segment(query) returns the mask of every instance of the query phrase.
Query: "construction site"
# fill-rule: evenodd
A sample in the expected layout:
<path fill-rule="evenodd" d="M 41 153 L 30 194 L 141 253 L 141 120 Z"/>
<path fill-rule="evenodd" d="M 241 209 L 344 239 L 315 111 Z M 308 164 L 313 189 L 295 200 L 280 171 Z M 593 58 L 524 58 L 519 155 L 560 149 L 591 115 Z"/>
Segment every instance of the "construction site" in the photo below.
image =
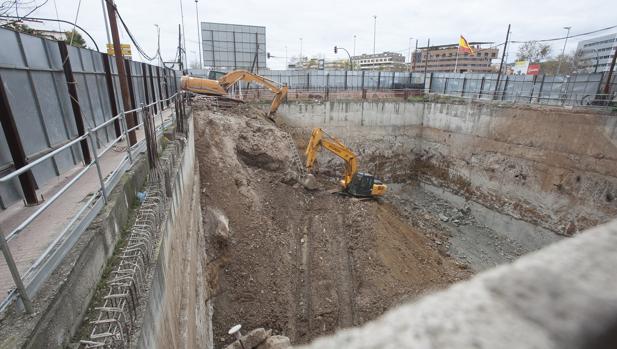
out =
<path fill-rule="evenodd" d="M 123 31 L 142 57 L 146 56 L 112 0 L 102 1 L 109 44 L 107 53 L 56 38 L 51 31 L 27 31 L 9 21 L 0 28 L 0 41 L 9 49 L 0 56 L 0 259 L 0 348 L 206 348 L 210 349 L 547 348 L 617 348 L 617 172 L 617 82 L 613 75 L 615 57 L 608 72 L 580 73 L 574 77 L 506 75 L 504 51 L 498 72 L 427 72 L 427 56 L 419 60 L 426 68 L 417 72 L 415 55 L 396 63 L 409 71 L 355 70 L 351 54 L 341 47 L 349 56 L 349 70 L 288 70 L 267 69 L 265 27 L 200 21 L 199 68 L 187 68 L 184 24 L 178 27 L 176 58 L 168 63 L 161 57 L 160 36 L 156 55 L 147 63 L 132 59 L 120 40 Z M 427 46 L 424 51 L 449 49 L 457 55 L 474 49 L 462 36 L 459 45 Z M 373 62 L 363 54 L 366 65 L 386 67 L 389 61 Z"/>

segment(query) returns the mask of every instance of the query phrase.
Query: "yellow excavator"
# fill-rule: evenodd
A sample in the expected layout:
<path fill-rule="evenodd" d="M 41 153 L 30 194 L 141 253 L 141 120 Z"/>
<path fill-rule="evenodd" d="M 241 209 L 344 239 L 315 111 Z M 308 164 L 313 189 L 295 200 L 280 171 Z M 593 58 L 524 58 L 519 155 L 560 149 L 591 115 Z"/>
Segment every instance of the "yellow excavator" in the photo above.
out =
<path fill-rule="evenodd" d="M 345 161 L 345 171 L 343 179 L 340 182 L 344 193 L 358 197 L 376 197 L 384 195 L 387 189 L 387 186 L 370 174 L 357 171 L 357 160 L 355 154 L 339 140 L 329 135 L 320 128 L 314 128 L 306 150 L 306 166 L 308 171 L 311 172 L 319 148 L 322 147 L 328 150 Z"/>
<path fill-rule="evenodd" d="M 275 113 L 282 102 L 284 101 L 288 91 L 288 87 L 266 78 L 245 70 L 235 70 L 228 73 L 223 73 L 215 71 L 210 72 L 208 78 L 203 78 L 188 76 L 182 76 L 181 81 L 181 85 L 182 89 L 198 94 L 217 96 L 225 96 L 230 88 L 240 81 L 250 82 L 258 84 L 267 88 L 275 94 L 274 98 L 267 116 L 271 116 Z"/>

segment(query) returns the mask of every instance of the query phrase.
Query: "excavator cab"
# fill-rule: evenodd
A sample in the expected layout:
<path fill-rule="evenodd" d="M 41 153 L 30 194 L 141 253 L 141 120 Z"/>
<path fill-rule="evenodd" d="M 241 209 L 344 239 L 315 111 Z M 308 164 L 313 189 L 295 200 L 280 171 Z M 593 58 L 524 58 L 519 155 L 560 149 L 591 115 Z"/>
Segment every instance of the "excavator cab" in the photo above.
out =
<path fill-rule="evenodd" d="M 319 128 L 314 128 L 306 150 L 306 166 L 309 173 L 313 167 L 318 150 L 322 147 L 331 152 L 345 161 L 345 171 L 343 179 L 340 182 L 344 193 L 358 197 L 378 197 L 384 195 L 387 189 L 387 186 L 370 174 L 357 171 L 357 162 L 356 155 L 346 146 L 339 140 L 329 135 Z"/>
<path fill-rule="evenodd" d="M 352 177 L 351 181 L 344 191 L 353 196 L 360 197 L 369 197 L 380 196 L 384 194 L 387 187 L 379 180 L 369 173 L 358 172 Z"/>
<path fill-rule="evenodd" d="M 227 74 L 226 72 L 211 70 L 210 70 L 208 74 L 208 79 L 213 80 L 218 80 L 222 77 Z"/>

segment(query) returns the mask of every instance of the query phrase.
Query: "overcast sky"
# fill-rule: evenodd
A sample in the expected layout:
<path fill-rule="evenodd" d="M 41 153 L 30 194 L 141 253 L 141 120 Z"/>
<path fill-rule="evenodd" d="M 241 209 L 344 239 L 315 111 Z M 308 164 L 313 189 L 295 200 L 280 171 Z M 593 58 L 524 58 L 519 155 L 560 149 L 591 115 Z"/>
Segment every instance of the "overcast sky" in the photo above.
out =
<path fill-rule="evenodd" d="M 221 1 L 199 0 L 199 21 L 257 25 L 266 27 L 267 51 L 280 58 L 271 58 L 267 65 L 273 69 L 282 69 L 285 64 L 285 47 L 289 57 L 299 55 L 301 37 L 304 55 L 331 58 L 344 58 L 340 52 L 338 56 L 333 53 L 333 45 L 343 46 L 353 53 L 353 35 L 357 36 L 356 54 L 373 52 L 373 15 L 377 15 L 376 51 L 393 51 L 408 55 L 409 37 L 418 38 L 422 46 L 430 36 L 432 45 L 455 43 L 461 33 L 470 41 L 492 41 L 498 43 L 504 42 L 508 23 L 512 24 L 512 40 L 530 40 L 565 36 L 564 26 L 572 26 L 571 35 L 617 24 L 615 0 L 594 0 L 576 1 L 554 0 L 481 1 L 441 0 L 419 1 L 414 0 L 362 1 L 339 0 L 283 1 L 255 0 L 227 0 Z M 115 0 L 120 12 L 141 45 L 153 55 L 156 47 L 156 24 L 160 25 L 162 53 L 165 59 L 173 59 L 177 42 L 177 26 L 181 23 L 180 1 L 184 8 L 184 20 L 189 61 L 196 61 L 198 56 L 197 29 L 194 0 L 119 0 Z M 91 33 L 102 50 L 106 40 L 101 0 L 82 0 L 77 23 Z M 74 21 L 79 0 L 50 0 L 35 15 L 56 18 L 55 1 L 60 19 Z M 560 53 L 564 41 L 553 42 L 553 54 Z M 568 41 L 567 51 L 575 50 L 578 38 Z M 513 44 L 508 56 L 511 62 L 514 58 L 517 46 Z M 128 37 L 124 34 L 121 41 L 129 42 Z M 617 31 L 614 29 L 600 34 L 607 34 Z M 58 28 L 56 24 L 49 24 L 50 28 Z M 70 29 L 67 25 L 63 25 L 62 30 Z"/>

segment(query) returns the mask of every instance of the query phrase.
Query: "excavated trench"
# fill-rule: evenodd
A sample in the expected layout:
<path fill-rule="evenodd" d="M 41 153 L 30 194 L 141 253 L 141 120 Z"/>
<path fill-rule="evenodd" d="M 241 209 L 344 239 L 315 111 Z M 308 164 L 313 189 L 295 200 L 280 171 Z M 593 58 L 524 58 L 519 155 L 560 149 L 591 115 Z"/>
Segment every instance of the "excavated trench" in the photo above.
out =
<path fill-rule="evenodd" d="M 393 306 L 447 286 L 476 272 L 510 261 L 568 235 L 571 225 L 558 219 L 563 209 L 556 204 L 541 212 L 541 202 L 517 200 L 515 187 L 492 185 L 488 176 L 481 177 L 485 187 L 470 179 L 482 168 L 493 168 L 493 179 L 499 181 L 499 170 L 507 171 L 528 177 L 528 187 L 536 175 L 521 156 L 509 162 L 505 155 L 496 155 L 496 148 L 482 152 L 477 144 L 469 148 L 443 127 L 427 126 L 426 112 L 421 120 L 414 116 L 398 115 L 402 107 L 358 105 L 288 105 L 281 109 L 276 125 L 265 119 L 255 107 L 245 106 L 222 110 L 198 100 L 194 103 L 196 142 L 202 193 L 201 200 L 207 237 L 208 277 L 213 309 L 214 340 L 216 348 L 223 348 L 233 340 L 226 331 L 238 322 L 246 329 L 264 327 L 289 337 L 294 344 L 304 343 L 337 329 L 359 325 L 378 316 Z M 384 199 L 367 201 L 334 194 L 343 164 L 339 159 L 323 152 L 319 156 L 316 168 L 317 189 L 308 190 L 294 152 L 298 149 L 301 158 L 312 127 L 322 127 L 357 151 L 361 169 L 374 173 L 390 186 Z M 577 227 L 602 218 L 602 214 L 585 215 L 588 221 L 578 218 L 595 209 L 587 207 L 569 218 Z M 603 176 L 608 191 L 614 191 L 614 179 Z M 465 127 L 460 120 L 468 118 L 457 111 L 458 131 Z M 602 205 L 603 212 L 615 212 L 615 206 Z M 494 155 L 486 164 L 478 164 L 479 158 Z M 557 206 L 550 219 L 540 219 Z M 468 158 L 453 156 L 468 151 Z M 444 143 L 452 148 L 445 152 Z"/>

